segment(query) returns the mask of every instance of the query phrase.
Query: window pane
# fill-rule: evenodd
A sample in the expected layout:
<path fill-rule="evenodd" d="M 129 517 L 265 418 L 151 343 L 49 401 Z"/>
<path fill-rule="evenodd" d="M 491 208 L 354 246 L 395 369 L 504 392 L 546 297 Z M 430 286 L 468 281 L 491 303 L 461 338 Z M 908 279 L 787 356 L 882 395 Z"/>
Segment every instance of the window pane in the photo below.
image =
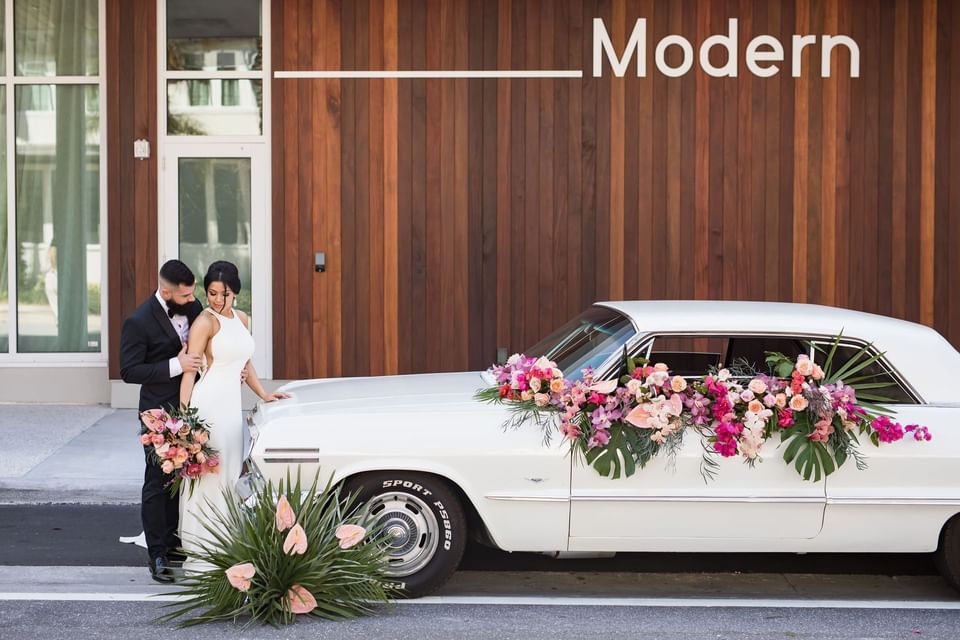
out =
<path fill-rule="evenodd" d="M 9 281 L 8 274 L 7 191 L 6 166 L 6 104 L 5 87 L 0 87 L 0 176 L 3 176 L 0 180 L 0 353 L 5 353 L 9 351 Z"/>
<path fill-rule="evenodd" d="M 14 9 L 15 66 L 17 75 L 33 76 L 76 75 L 98 75 L 98 0 L 15 0 Z"/>
<path fill-rule="evenodd" d="M 167 84 L 168 104 L 168 135 L 260 135 L 262 131 L 262 81 L 245 79 L 172 80 Z"/>
<path fill-rule="evenodd" d="M 535 345 L 525 350 L 525 354 L 531 356 L 545 356 L 554 361 L 568 379 L 577 380 L 582 379 L 582 370 L 587 367 L 596 369 L 602 366 L 614 353 L 621 352 L 624 346 L 635 334 L 632 324 L 628 318 L 609 308 L 594 305 Z"/>
<path fill-rule="evenodd" d="M 205 295 L 202 289 L 202 278 L 210 264 L 217 260 L 227 260 L 237 265 L 242 283 L 242 289 L 235 303 L 236 307 L 246 312 L 251 312 L 250 270 L 251 260 L 250 235 L 251 213 L 251 162 L 249 158 L 180 158 L 178 166 L 179 202 L 180 258 L 198 275 L 197 298 L 205 303 Z"/>
<path fill-rule="evenodd" d="M 722 366 L 727 343 L 727 339 L 723 337 L 705 336 L 665 336 L 655 338 L 649 356 L 650 363 L 665 363 L 672 374 L 694 378 L 706 375 L 711 368 L 718 368 Z"/>
<path fill-rule="evenodd" d="M 16 88 L 16 200 L 17 204 L 18 352 L 100 352 L 100 263 L 99 166 L 99 114 L 86 108 L 97 103 L 95 85 L 60 85 L 49 88 L 53 97 L 54 110 L 34 110 L 32 86 L 21 86 Z"/>
<path fill-rule="evenodd" d="M 6 16 L 5 12 L 6 8 L 6 3 L 0 3 L 0 73 L 6 76 L 6 61 L 5 57 L 6 53 L 6 32 L 5 28 L 6 20 Z"/>
<path fill-rule="evenodd" d="M 261 0 L 205 0 L 201 3 L 194 0 L 168 0 L 166 7 L 167 19 L 167 69 L 172 70 L 258 70 L 262 68 Z"/>

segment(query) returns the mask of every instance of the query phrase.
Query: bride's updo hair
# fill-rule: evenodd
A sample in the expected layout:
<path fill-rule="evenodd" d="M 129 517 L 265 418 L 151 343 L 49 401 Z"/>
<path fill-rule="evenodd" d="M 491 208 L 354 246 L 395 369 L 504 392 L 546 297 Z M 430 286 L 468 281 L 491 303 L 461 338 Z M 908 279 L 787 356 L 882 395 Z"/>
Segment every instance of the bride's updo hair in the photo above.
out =
<path fill-rule="evenodd" d="M 235 294 L 239 294 L 241 287 L 241 283 L 237 267 L 233 263 L 226 261 L 216 261 L 209 266 L 203 281 L 205 291 L 209 289 L 210 285 L 214 282 L 220 282 L 227 286 Z"/>

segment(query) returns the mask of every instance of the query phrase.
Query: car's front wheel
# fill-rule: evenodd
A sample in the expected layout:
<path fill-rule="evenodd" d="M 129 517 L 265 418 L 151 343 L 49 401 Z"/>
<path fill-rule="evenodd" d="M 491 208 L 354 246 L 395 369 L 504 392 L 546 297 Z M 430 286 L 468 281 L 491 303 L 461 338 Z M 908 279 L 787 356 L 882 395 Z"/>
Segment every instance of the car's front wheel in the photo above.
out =
<path fill-rule="evenodd" d="M 406 597 L 419 597 L 431 593 L 447 581 L 456 569 L 462 557 L 466 545 L 467 528 L 462 505 L 455 494 L 443 479 L 429 474 L 401 471 L 363 474 L 348 479 L 344 484 L 345 493 L 352 493 L 365 504 L 382 534 L 382 544 L 388 559 L 387 575 Z"/>
<path fill-rule="evenodd" d="M 960 515 L 955 515 L 943 528 L 938 549 L 934 557 L 939 570 L 945 579 L 956 589 L 960 590 Z"/>

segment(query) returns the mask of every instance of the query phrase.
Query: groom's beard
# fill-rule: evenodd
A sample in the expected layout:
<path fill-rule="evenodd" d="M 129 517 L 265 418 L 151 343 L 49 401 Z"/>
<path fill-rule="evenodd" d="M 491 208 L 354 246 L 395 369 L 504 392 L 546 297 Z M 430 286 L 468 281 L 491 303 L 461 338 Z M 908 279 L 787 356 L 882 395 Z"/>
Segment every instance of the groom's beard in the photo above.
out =
<path fill-rule="evenodd" d="M 189 303 L 185 305 L 181 305 L 174 303 L 172 300 L 167 302 L 168 309 L 175 315 L 182 315 L 186 316 L 188 310 L 192 303 Z"/>

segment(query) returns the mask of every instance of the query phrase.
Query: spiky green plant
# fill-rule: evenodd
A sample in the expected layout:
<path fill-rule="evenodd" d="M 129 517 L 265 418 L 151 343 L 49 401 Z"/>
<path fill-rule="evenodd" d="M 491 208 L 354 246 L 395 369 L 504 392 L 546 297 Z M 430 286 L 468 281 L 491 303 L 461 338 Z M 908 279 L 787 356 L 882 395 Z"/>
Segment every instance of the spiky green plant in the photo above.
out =
<path fill-rule="evenodd" d="M 270 481 L 256 493 L 254 506 L 241 506 L 230 492 L 225 492 L 226 512 L 208 502 L 203 510 L 206 516 L 204 524 L 209 536 L 190 557 L 210 569 L 186 572 L 178 583 L 177 600 L 165 606 L 173 610 L 158 619 L 163 622 L 178 620 L 181 627 L 216 621 L 246 619 L 248 624 L 259 623 L 277 626 L 294 622 L 296 615 L 292 610 L 288 594 L 293 585 L 300 585 L 316 599 L 316 607 L 308 615 L 330 620 L 348 619 L 372 613 L 377 605 L 387 603 L 392 594 L 384 579 L 385 556 L 377 541 L 379 534 L 365 510 L 357 509 L 353 496 L 343 497 L 330 480 L 319 490 L 319 471 L 308 490 L 302 490 L 299 470 L 295 483 L 289 476 L 276 487 Z M 284 553 L 284 544 L 290 531 L 279 531 L 276 523 L 277 502 L 285 496 L 307 538 L 307 551 L 302 554 Z M 368 531 L 364 541 L 347 549 L 342 549 L 335 531 L 343 524 L 360 525 Z M 226 570 L 245 563 L 254 565 L 256 572 L 250 580 L 248 590 L 242 591 L 230 584 Z"/>

